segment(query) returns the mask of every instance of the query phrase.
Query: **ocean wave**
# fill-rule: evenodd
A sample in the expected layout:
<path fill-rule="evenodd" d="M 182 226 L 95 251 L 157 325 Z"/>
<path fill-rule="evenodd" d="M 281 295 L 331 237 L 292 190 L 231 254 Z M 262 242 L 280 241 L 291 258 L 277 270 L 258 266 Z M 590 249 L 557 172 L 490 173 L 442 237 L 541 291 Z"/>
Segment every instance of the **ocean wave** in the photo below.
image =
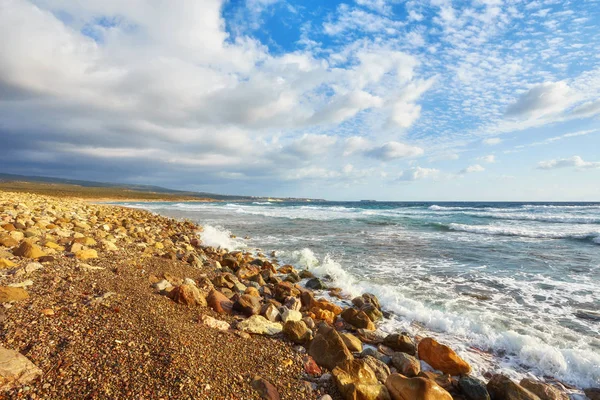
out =
<path fill-rule="evenodd" d="M 529 228 L 509 226 L 479 225 L 470 225 L 454 223 L 446 224 L 437 224 L 446 227 L 450 230 L 489 235 L 510 236 L 545 239 L 589 239 L 598 244 L 600 237 L 600 231 L 581 231 L 561 232 L 542 230 L 534 230 Z"/>
<path fill-rule="evenodd" d="M 544 214 L 522 213 L 503 213 L 481 212 L 466 212 L 461 215 L 483 218 L 510 220 L 533 221 L 556 223 L 587 224 L 596 224 L 600 223 L 600 216 L 581 216 L 570 214 Z"/>
<path fill-rule="evenodd" d="M 420 301 L 407 297 L 394 285 L 380 284 L 364 280 L 344 269 L 342 265 L 329 255 L 324 256 L 321 262 L 309 248 L 298 251 L 281 252 L 277 255 L 300 268 L 307 268 L 318 276 L 329 276 L 335 285 L 351 296 L 356 296 L 366 292 L 375 294 L 385 309 L 394 313 L 394 318 L 384 321 L 381 329 L 389 333 L 405 330 L 414 334 L 434 336 L 447 343 L 474 367 L 475 374 L 482 375 L 491 367 L 500 368 L 505 372 L 512 373 L 519 371 L 515 377 L 527 376 L 529 370 L 540 375 L 553 376 L 561 380 L 580 387 L 595 386 L 600 379 L 600 355 L 584 347 L 588 345 L 581 344 L 576 348 L 565 348 L 557 343 L 550 343 L 554 337 L 551 332 L 546 335 L 547 341 L 541 336 L 534 336 L 508 328 L 500 328 L 498 324 L 491 322 L 498 316 L 492 311 L 483 309 L 477 312 L 470 311 L 454 312 L 431 307 Z M 482 353 L 473 349 L 488 349 L 498 354 L 504 354 L 503 359 L 492 362 L 486 358 L 482 358 Z M 427 328 L 427 332 L 419 328 L 419 324 Z"/>
<path fill-rule="evenodd" d="M 202 242 L 205 246 L 219 247 L 227 249 L 231 251 L 243 249 L 247 247 L 244 240 L 237 238 L 232 238 L 231 232 L 221 227 L 216 227 L 209 225 L 204 225 L 203 230 L 200 234 Z"/>

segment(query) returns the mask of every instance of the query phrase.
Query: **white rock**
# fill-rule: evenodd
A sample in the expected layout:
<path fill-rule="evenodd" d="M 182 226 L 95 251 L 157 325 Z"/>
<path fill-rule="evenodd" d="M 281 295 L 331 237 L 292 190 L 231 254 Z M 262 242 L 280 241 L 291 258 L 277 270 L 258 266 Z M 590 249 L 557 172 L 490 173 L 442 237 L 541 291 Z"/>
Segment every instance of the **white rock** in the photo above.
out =
<path fill-rule="evenodd" d="M 188 284 L 191 285 L 196 286 L 196 282 L 193 279 L 189 278 L 185 278 L 184 280 L 184 284 Z"/>
<path fill-rule="evenodd" d="M 224 321 L 219 320 L 214 318 L 207 315 L 203 315 L 200 320 L 206 325 L 212 328 L 220 330 L 225 331 L 230 329 L 230 324 Z"/>
<path fill-rule="evenodd" d="M 42 374 L 42 371 L 23 355 L 16 351 L 0 347 L 0 390 L 5 390 L 31 382 L 33 380 Z"/>
<path fill-rule="evenodd" d="M 173 286 L 168 280 L 164 279 L 158 282 L 153 285 L 154 288 L 159 291 L 163 291 Z"/>
<path fill-rule="evenodd" d="M 303 318 L 301 312 L 295 310 L 291 310 L 286 307 L 282 307 L 281 312 L 281 318 L 283 323 L 285 323 L 289 321 L 299 321 Z"/>
<path fill-rule="evenodd" d="M 282 325 L 279 323 L 269 321 L 265 318 L 259 315 L 255 315 L 251 317 L 239 323 L 238 323 L 237 327 L 242 331 L 258 334 L 269 335 L 274 335 L 282 332 Z"/>
<path fill-rule="evenodd" d="M 12 287 L 22 288 L 26 287 L 31 286 L 35 283 L 31 280 L 27 280 L 17 283 L 10 284 L 7 286 Z"/>
<path fill-rule="evenodd" d="M 28 263 L 24 268 L 24 272 L 27 273 L 31 273 L 35 271 L 43 268 L 43 266 L 41 263 L 35 262 L 31 262 L 33 263 Z"/>

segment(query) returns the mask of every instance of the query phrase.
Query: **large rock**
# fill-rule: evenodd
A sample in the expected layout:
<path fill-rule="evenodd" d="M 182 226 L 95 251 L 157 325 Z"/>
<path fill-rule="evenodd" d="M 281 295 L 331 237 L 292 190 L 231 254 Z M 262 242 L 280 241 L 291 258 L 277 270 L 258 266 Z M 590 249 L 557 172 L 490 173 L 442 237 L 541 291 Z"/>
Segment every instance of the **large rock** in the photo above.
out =
<path fill-rule="evenodd" d="M 24 356 L 16 351 L 0 347 L 0 391 L 6 390 L 26 384 L 32 381 L 42 375 L 42 371 Z"/>
<path fill-rule="evenodd" d="M 276 285 L 274 291 L 274 295 L 275 299 L 281 302 L 285 302 L 288 297 L 298 297 L 300 294 L 300 290 L 295 287 L 292 283 L 288 282 L 281 282 Z"/>
<path fill-rule="evenodd" d="M 389 347 L 398 352 L 402 352 L 411 355 L 416 355 L 416 347 L 412 339 L 406 334 L 402 333 L 403 334 L 391 334 L 387 336 L 383 339 L 383 344 L 388 347 Z"/>
<path fill-rule="evenodd" d="M 277 390 L 274 385 L 262 378 L 257 376 L 252 381 L 251 385 L 258 393 L 262 399 L 269 400 L 280 400 L 280 396 Z"/>
<path fill-rule="evenodd" d="M 309 289 L 316 290 L 321 290 L 327 288 L 319 278 L 312 278 L 307 281 L 305 286 Z"/>
<path fill-rule="evenodd" d="M 35 259 L 42 257 L 46 255 L 41 249 L 40 247 L 33 243 L 25 239 L 20 246 L 13 250 L 13 254 L 16 256 Z"/>
<path fill-rule="evenodd" d="M 365 303 L 361 308 L 360 306 L 360 311 L 364 312 L 371 320 L 371 321 L 375 322 L 380 320 L 383 318 L 383 314 L 377 307 L 370 303 Z"/>
<path fill-rule="evenodd" d="M 261 314 L 263 316 L 268 320 L 272 322 L 277 322 L 281 320 L 281 316 L 277 306 L 276 306 L 270 302 L 262 307 Z"/>
<path fill-rule="evenodd" d="M 284 306 L 280 309 L 281 313 L 281 319 L 283 323 L 285 323 L 289 321 L 299 321 L 302 319 L 302 315 L 299 311 L 293 310 L 291 310 Z"/>
<path fill-rule="evenodd" d="M 432 338 L 425 338 L 419 342 L 418 349 L 418 354 L 420 359 L 426 362 L 435 369 L 451 375 L 455 375 L 468 374 L 471 370 L 470 365 L 457 355 L 452 349 L 445 345 L 439 343 Z"/>
<path fill-rule="evenodd" d="M 322 323 L 310 345 L 308 352 L 318 364 L 332 370 L 338 365 L 346 361 L 354 359 L 353 355 L 348 349 L 343 340 L 336 330 Z"/>
<path fill-rule="evenodd" d="M 591 400 L 600 400 L 600 388 L 585 388 L 584 391 L 585 395 Z"/>
<path fill-rule="evenodd" d="M 452 400 L 452 396 L 448 392 L 431 380 L 422 377 L 408 378 L 398 374 L 391 374 L 387 379 L 385 385 L 389 391 L 392 400 Z"/>
<path fill-rule="evenodd" d="M 233 309 L 247 316 L 256 315 L 260 313 L 261 305 L 259 298 L 248 294 L 243 294 L 245 295 L 240 296 L 237 301 L 233 305 Z"/>
<path fill-rule="evenodd" d="M 169 296 L 172 300 L 178 303 L 183 304 L 190 306 L 200 305 L 205 306 L 208 304 L 205 298 L 201 293 L 194 285 L 187 284 L 183 284 L 170 291 Z"/>
<path fill-rule="evenodd" d="M 501 374 L 495 374 L 487 384 L 487 390 L 492 400 L 541 400 L 538 396 L 514 382 L 506 376 Z"/>
<path fill-rule="evenodd" d="M 206 300 L 209 307 L 218 313 L 223 314 L 231 314 L 233 307 L 233 303 L 230 299 L 220 292 L 214 289 L 212 289 L 209 294 Z"/>
<path fill-rule="evenodd" d="M 259 315 L 254 315 L 249 318 L 243 321 L 239 322 L 237 326 L 239 330 L 251 333 L 265 335 L 274 335 L 282 332 L 283 328 L 281 324 L 279 323 L 269 321 L 265 318 Z"/>
<path fill-rule="evenodd" d="M 375 325 L 367 315 L 365 312 L 357 310 L 353 308 L 347 308 L 341 313 L 341 317 L 347 322 L 357 328 L 362 329 L 371 330 L 375 330 Z"/>
<path fill-rule="evenodd" d="M 29 296 L 28 292 L 23 289 L 18 287 L 0 286 L 0 303 L 4 303 L 23 300 L 28 298 Z"/>
<path fill-rule="evenodd" d="M 467 400 L 490 400 L 490 396 L 486 388 L 485 383 L 473 377 L 466 375 L 468 376 L 462 376 L 458 382 L 459 388 Z"/>
<path fill-rule="evenodd" d="M 306 325 L 303 321 L 296 321 L 290 320 L 285 322 L 283 326 L 283 331 L 289 339 L 298 344 L 304 344 L 309 342 L 312 338 L 312 332 Z"/>
<path fill-rule="evenodd" d="M 391 374 L 389 367 L 383 362 L 372 356 L 367 356 L 363 358 L 364 362 L 368 365 L 375 374 L 379 382 L 385 384 L 387 377 Z"/>
<path fill-rule="evenodd" d="M 367 364 L 362 360 L 348 360 L 342 363 L 332 370 L 332 374 L 337 387 L 345 400 L 390 400 L 390 396 L 386 387 L 379 382 L 375 374 Z"/>
<path fill-rule="evenodd" d="M 420 372 L 420 363 L 417 358 L 406 353 L 398 352 L 392 355 L 392 364 L 397 370 L 401 374 L 407 377 L 413 377 L 417 376 Z"/>
<path fill-rule="evenodd" d="M 535 394 L 543 400 L 569 400 L 569 396 L 562 392 L 557 388 L 551 385 L 538 381 L 533 380 L 531 379 L 525 378 L 520 381 L 520 385 L 524 388 Z"/>
<path fill-rule="evenodd" d="M 76 252 L 75 253 L 75 257 L 80 260 L 86 260 L 91 259 L 98 258 L 98 255 L 96 250 L 92 249 L 83 249 Z"/>
<path fill-rule="evenodd" d="M 362 352 L 362 347 L 363 349 L 362 342 L 357 337 L 350 333 L 342 333 L 340 334 L 344 342 L 348 348 L 351 352 Z"/>

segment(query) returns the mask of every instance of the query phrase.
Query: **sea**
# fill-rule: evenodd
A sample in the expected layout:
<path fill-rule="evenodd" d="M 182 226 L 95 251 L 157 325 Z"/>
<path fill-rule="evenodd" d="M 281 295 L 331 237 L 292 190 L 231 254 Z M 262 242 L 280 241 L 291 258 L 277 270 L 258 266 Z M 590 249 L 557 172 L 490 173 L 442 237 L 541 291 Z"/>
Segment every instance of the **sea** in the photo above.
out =
<path fill-rule="evenodd" d="M 514 378 L 533 377 L 555 380 L 577 388 L 600 387 L 600 203 L 503 203 L 327 202 L 244 202 L 188 203 L 126 203 L 130 206 L 147 209 L 162 215 L 193 220 L 205 227 L 201 235 L 204 244 L 234 250 L 246 250 L 270 255 L 273 251 L 281 264 L 290 263 L 299 269 L 308 269 L 351 297 L 366 292 L 377 295 L 384 309 L 390 313 L 379 328 L 387 333 L 405 331 L 418 336 L 432 336 L 452 347 L 473 366 L 475 376 L 501 372 Z"/>

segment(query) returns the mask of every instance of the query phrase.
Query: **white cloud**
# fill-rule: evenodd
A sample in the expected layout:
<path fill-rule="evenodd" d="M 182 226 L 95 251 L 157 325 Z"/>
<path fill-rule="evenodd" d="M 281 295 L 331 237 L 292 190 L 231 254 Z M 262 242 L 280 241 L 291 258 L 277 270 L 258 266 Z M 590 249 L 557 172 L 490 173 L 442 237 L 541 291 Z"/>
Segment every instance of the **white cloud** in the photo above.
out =
<path fill-rule="evenodd" d="M 309 157 L 320 154 L 326 153 L 330 147 L 336 143 L 337 138 L 325 135 L 306 134 L 299 138 L 286 147 L 287 152 L 304 157 Z"/>
<path fill-rule="evenodd" d="M 538 164 L 537 168 L 546 170 L 553 169 L 562 168 L 573 167 L 581 169 L 593 169 L 600 168 L 600 162 L 593 162 L 585 161 L 579 156 L 572 156 L 574 157 L 559 159 L 555 159 L 547 161 L 543 161 Z"/>
<path fill-rule="evenodd" d="M 485 155 L 487 156 L 481 156 L 476 159 L 487 163 L 492 163 L 496 162 L 495 155 Z"/>
<path fill-rule="evenodd" d="M 410 181 L 432 178 L 437 178 L 440 174 L 440 170 L 432 168 L 425 168 L 417 166 L 404 171 L 400 172 L 399 180 Z"/>
<path fill-rule="evenodd" d="M 403 143 L 392 141 L 385 144 L 379 147 L 374 148 L 365 153 L 368 156 L 385 161 L 388 161 L 396 159 L 405 158 L 416 157 L 421 155 L 425 152 L 422 148 L 405 144 Z"/>
<path fill-rule="evenodd" d="M 472 173 L 481 172 L 485 171 L 485 168 L 478 164 L 473 164 L 475 165 L 471 165 L 460 171 L 461 174 L 465 174 Z"/>
<path fill-rule="evenodd" d="M 537 85 L 533 87 L 525 93 L 514 103 L 507 108 L 506 114 L 510 117 L 531 117 L 536 118 L 550 114 L 558 113 L 563 111 L 576 100 L 575 96 L 572 90 L 566 83 L 562 82 L 548 82 Z"/>
<path fill-rule="evenodd" d="M 502 141 L 502 139 L 498 138 L 489 138 L 483 140 L 483 144 L 491 146 L 497 145 L 501 143 Z"/>
<path fill-rule="evenodd" d="M 360 151 L 362 152 L 372 147 L 370 141 L 362 137 L 357 136 L 353 136 L 345 139 L 345 143 L 343 155 L 348 156 Z"/>

